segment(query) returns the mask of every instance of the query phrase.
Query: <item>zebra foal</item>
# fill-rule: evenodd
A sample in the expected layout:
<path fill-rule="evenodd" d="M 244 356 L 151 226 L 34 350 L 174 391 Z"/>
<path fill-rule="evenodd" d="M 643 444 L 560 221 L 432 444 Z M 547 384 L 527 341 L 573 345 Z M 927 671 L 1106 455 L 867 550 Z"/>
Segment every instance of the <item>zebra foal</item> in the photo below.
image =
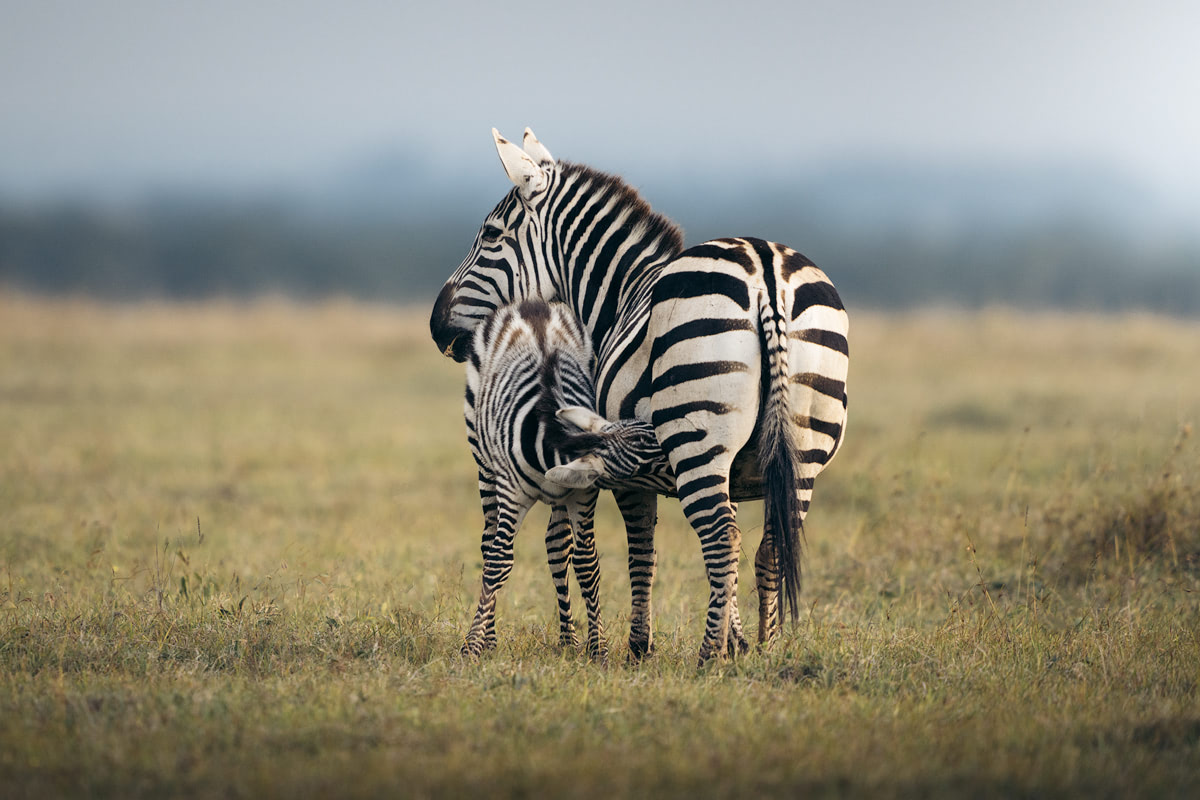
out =
<path fill-rule="evenodd" d="M 514 539 L 528 510 L 539 500 L 554 506 L 546 537 L 547 554 L 558 602 L 561 644 L 576 644 L 567 573 L 572 563 L 584 597 L 588 618 L 587 652 L 600 659 L 606 655 L 599 603 L 599 568 L 592 528 L 599 485 L 611 486 L 623 480 L 652 488 L 670 481 L 670 471 L 651 426 L 635 420 L 611 424 L 590 410 L 596 404 L 591 374 L 592 352 L 569 308 L 534 299 L 501 308 L 476 329 L 468 361 L 464 409 L 468 441 L 478 469 L 480 495 L 485 524 L 481 547 L 484 563 L 479 603 L 461 653 L 473 657 L 495 645 L 495 606 L 498 592 L 512 571 Z M 546 473 L 568 484 L 553 482 Z"/>

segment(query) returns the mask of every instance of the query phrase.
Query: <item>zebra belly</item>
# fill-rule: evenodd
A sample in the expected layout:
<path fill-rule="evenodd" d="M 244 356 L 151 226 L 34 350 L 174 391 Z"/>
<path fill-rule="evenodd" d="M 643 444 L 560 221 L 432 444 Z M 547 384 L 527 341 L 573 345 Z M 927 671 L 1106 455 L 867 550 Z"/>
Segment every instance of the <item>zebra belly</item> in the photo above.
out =
<path fill-rule="evenodd" d="M 763 499 L 764 495 L 763 480 L 758 467 L 758 455 L 756 442 L 751 442 L 738 453 L 733 462 L 730 477 L 730 498 L 735 502 L 758 500 Z"/>
<path fill-rule="evenodd" d="M 670 474 L 643 476 L 619 480 L 603 477 L 596 481 L 596 486 L 604 490 L 619 491 L 626 491 L 640 489 L 668 497 L 677 497 L 677 492 L 674 476 Z"/>

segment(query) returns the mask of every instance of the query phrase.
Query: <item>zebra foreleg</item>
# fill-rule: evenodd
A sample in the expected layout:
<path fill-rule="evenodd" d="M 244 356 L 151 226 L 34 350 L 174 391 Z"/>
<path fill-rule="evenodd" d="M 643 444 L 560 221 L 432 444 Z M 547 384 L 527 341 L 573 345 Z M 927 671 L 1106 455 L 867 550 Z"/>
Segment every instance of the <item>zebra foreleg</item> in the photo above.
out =
<path fill-rule="evenodd" d="M 547 529 L 545 542 L 549 566 L 556 593 L 558 614 L 560 627 L 559 638 L 560 647 L 573 647 L 578 645 L 571 609 L 571 603 L 569 585 L 569 570 L 572 562 L 574 541 L 570 519 L 565 507 L 556 505 L 553 509 Z M 577 574 L 579 568 L 576 564 Z"/>
<path fill-rule="evenodd" d="M 653 653 L 653 638 L 651 592 L 656 572 L 657 556 L 654 543 L 657 509 L 657 496 L 651 493 L 635 491 L 616 491 L 614 497 L 626 526 L 628 549 L 628 563 L 632 597 L 629 640 L 630 660 L 637 661 Z"/>
<path fill-rule="evenodd" d="M 483 649 L 495 647 L 496 640 L 494 624 L 497 593 L 511 573 L 513 564 L 513 541 L 530 504 L 517 502 L 511 494 L 500 491 L 498 495 L 495 533 L 487 543 L 485 533 L 484 561 L 481 592 L 475 616 L 461 651 L 464 656 L 477 657 Z"/>
<path fill-rule="evenodd" d="M 589 656 L 601 662 L 607 658 L 607 649 L 604 639 L 599 599 L 600 573 L 594 535 L 594 515 L 598 491 L 588 491 L 583 498 L 570 506 L 571 525 L 575 535 L 575 547 L 574 568 L 584 599 L 588 617 L 588 634 L 587 647 Z"/>

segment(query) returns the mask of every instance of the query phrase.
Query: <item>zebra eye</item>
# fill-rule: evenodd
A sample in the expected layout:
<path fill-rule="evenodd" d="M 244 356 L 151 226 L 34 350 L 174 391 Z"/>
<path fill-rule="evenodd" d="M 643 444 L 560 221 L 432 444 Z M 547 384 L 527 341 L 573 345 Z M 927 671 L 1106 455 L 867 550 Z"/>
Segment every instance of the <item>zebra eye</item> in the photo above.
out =
<path fill-rule="evenodd" d="M 481 233 L 481 238 L 483 242 L 491 243 L 499 240 L 504 232 L 499 227 L 489 224 L 483 226 Z"/>

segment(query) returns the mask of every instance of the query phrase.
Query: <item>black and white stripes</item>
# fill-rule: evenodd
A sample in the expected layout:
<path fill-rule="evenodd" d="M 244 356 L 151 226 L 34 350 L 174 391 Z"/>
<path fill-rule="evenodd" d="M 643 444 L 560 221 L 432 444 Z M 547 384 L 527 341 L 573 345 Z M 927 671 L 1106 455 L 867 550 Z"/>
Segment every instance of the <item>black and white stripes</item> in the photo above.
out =
<path fill-rule="evenodd" d="M 684 251 L 678 228 L 654 211 L 622 180 L 579 165 L 557 162 L 527 129 L 523 149 L 494 133 L 501 161 L 514 187 L 484 222 L 468 257 L 443 287 L 431 317 L 432 337 L 445 354 L 463 360 L 467 336 L 493 308 L 533 296 L 566 303 L 593 350 L 597 411 L 610 419 L 640 419 L 650 424 L 673 471 L 684 512 L 700 538 L 711 591 L 701 659 L 746 647 L 736 603 L 737 567 L 741 536 L 735 517 L 737 500 L 766 499 L 765 532 L 755 560 L 760 606 L 759 641 L 769 641 L 780 630 L 780 591 L 795 614 L 799 580 L 800 533 L 811 499 L 814 479 L 836 452 L 845 432 L 848 317 L 831 282 L 811 261 L 783 245 L 751 238 L 713 240 Z M 633 602 L 630 642 L 632 656 L 642 656 L 652 647 L 650 591 L 657 565 L 653 542 L 656 498 L 650 491 L 626 485 L 614 493 L 627 526 Z"/>

